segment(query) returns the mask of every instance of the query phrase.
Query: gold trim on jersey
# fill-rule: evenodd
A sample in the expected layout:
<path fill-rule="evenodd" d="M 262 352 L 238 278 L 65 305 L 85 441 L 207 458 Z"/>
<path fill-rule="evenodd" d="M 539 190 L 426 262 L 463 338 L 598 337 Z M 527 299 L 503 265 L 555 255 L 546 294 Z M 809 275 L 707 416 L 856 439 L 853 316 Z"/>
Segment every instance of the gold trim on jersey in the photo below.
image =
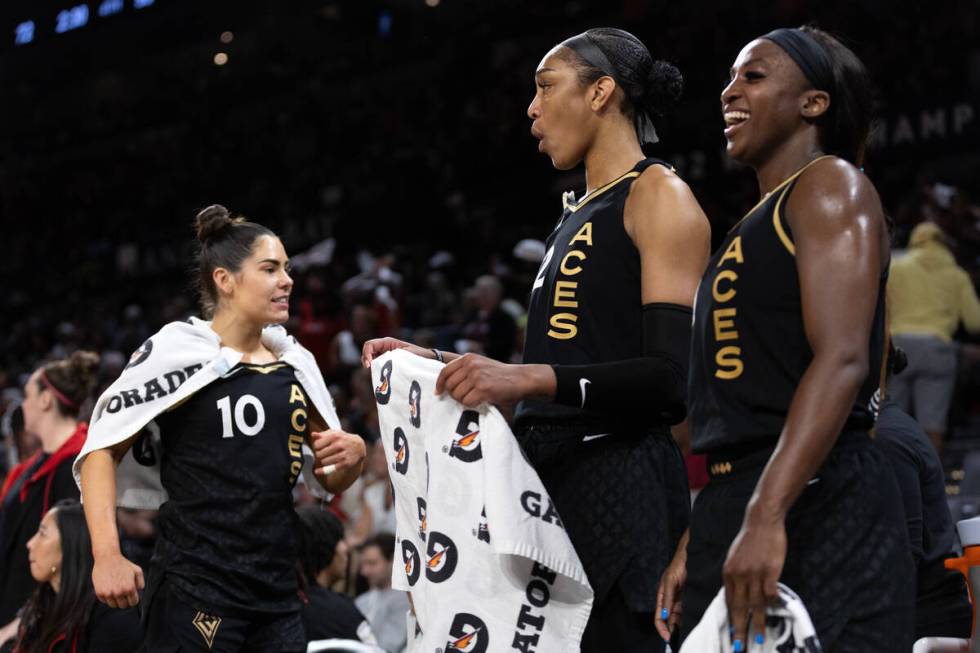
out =
<path fill-rule="evenodd" d="M 275 363 L 262 365 L 249 363 L 244 363 L 241 365 L 251 371 L 259 372 L 265 374 L 269 374 L 272 372 L 287 366 L 287 363 Z"/>
<path fill-rule="evenodd" d="M 607 191 L 625 179 L 639 177 L 641 172 L 633 170 L 611 181 L 583 197 L 578 203 L 574 203 L 567 201 L 563 195 L 563 204 L 565 208 L 574 213 L 596 197 Z"/>
<path fill-rule="evenodd" d="M 779 239 L 790 254 L 795 257 L 795 245 L 792 240 L 783 228 L 782 221 L 780 215 L 780 208 L 788 192 L 788 187 L 781 192 L 773 213 L 773 222 L 775 230 Z"/>
<path fill-rule="evenodd" d="M 835 155 L 822 155 L 807 163 L 768 192 L 747 212 L 743 216 L 729 231 L 729 233 L 736 228 L 747 218 L 763 204 L 771 198 L 773 194 L 780 190 L 796 178 L 809 167 L 818 161 L 827 158 L 833 157 Z"/>

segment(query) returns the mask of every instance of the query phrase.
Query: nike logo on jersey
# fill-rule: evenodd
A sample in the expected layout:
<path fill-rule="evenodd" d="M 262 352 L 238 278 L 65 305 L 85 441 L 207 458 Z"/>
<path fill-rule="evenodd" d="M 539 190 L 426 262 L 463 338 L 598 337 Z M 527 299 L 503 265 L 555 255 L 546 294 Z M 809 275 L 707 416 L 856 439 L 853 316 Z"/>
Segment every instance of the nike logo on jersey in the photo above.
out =
<path fill-rule="evenodd" d="M 582 442 L 586 442 L 602 438 L 611 434 L 609 433 L 601 433 L 599 434 L 587 435 L 582 438 Z"/>
<path fill-rule="evenodd" d="M 581 408 L 585 409 L 584 408 L 586 400 L 587 386 L 592 382 L 588 379 L 584 378 L 580 378 L 579 382 L 581 394 Z"/>

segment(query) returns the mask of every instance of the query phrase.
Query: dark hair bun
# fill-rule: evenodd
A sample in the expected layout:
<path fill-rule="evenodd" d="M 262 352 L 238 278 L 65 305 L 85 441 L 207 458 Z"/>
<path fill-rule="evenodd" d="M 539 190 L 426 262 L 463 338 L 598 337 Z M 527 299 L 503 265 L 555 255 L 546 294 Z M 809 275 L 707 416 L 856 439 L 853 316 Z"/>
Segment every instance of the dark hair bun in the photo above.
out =
<path fill-rule="evenodd" d="M 97 374 L 100 364 L 100 357 L 98 353 L 91 351 L 80 350 L 72 353 L 67 360 L 67 364 L 70 375 L 77 379 L 81 387 L 84 391 L 83 395 L 87 395 L 95 388 L 97 381 Z"/>
<path fill-rule="evenodd" d="M 200 242 L 205 243 L 212 239 L 216 234 L 230 225 L 233 224 L 234 220 L 228 210 L 223 205 L 215 204 L 204 209 L 197 214 L 195 224 L 197 237 Z"/>
<path fill-rule="evenodd" d="M 646 83 L 642 102 L 645 108 L 656 115 L 661 116 L 677 103 L 683 92 L 684 81 L 681 72 L 673 65 L 665 61 L 655 60 L 652 64 Z"/>

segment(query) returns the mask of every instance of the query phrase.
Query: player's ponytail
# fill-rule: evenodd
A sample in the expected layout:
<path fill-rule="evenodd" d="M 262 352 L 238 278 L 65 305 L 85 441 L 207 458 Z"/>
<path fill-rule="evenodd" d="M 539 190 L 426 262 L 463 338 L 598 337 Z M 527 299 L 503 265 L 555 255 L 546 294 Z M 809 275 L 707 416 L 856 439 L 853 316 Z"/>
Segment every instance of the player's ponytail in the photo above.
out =
<path fill-rule="evenodd" d="M 683 78 L 679 70 L 670 63 L 653 59 L 645 45 L 633 34 L 617 28 L 594 28 L 561 43 L 570 54 L 581 84 L 590 84 L 604 76 L 611 76 L 623 91 L 621 112 L 634 123 L 641 144 L 657 142 L 657 138 L 653 126 L 653 119 L 663 116 L 679 99 L 683 90 Z"/>
<path fill-rule="evenodd" d="M 264 226 L 251 222 L 240 216 L 234 216 L 223 206 L 215 204 L 203 209 L 197 214 L 194 227 L 200 245 L 196 257 L 198 273 L 196 284 L 204 317 L 211 318 L 218 301 L 218 292 L 213 277 L 214 269 L 223 268 L 233 273 L 239 272 L 243 261 L 249 257 L 257 238 L 267 235 L 275 237 L 274 233 Z"/>

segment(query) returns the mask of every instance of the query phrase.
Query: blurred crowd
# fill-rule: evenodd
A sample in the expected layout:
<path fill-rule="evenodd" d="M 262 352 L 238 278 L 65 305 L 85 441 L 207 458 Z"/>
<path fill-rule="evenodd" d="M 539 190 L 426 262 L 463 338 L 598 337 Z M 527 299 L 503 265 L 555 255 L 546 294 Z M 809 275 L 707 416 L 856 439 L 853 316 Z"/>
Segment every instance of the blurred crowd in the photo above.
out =
<path fill-rule="evenodd" d="M 157 52 L 145 71 L 109 67 L 49 88 L 25 79 L 12 84 L 2 118 L 18 127 L 0 136 L 0 209 L 6 221 L 0 340 L 0 479 L 39 449 L 38 438 L 23 427 L 24 384 L 38 366 L 84 348 L 100 353 L 97 394 L 118 376 L 132 352 L 163 324 L 199 313 L 188 283 L 192 246 L 189 223 L 196 209 L 217 201 L 279 231 L 292 259 L 295 280 L 288 329 L 315 355 L 347 430 L 364 436 L 370 456 L 363 478 L 315 515 L 303 516 L 310 542 L 331 554 L 302 561 L 308 605 L 333 605 L 338 596 L 357 596 L 346 632 L 373 630 L 361 638 L 398 652 L 404 644 L 404 595 L 390 591 L 394 514 L 370 374 L 359 364 L 362 344 L 388 334 L 440 349 L 478 352 L 506 362 L 520 360 L 528 294 L 545 251 L 543 241 L 560 214 L 560 192 L 583 187 L 579 172 L 557 173 L 534 150 L 525 113 L 535 63 L 556 41 L 595 23 L 619 23 L 646 39 L 655 55 L 675 61 L 689 78 L 684 106 L 661 126 L 664 143 L 656 154 L 676 162 L 712 221 L 716 244 L 758 194 L 746 173 L 724 164 L 716 97 L 738 44 L 776 25 L 816 21 L 849 34 L 878 81 L 882 113 L 901 110 L 907 97 L 929 94 L 944 101 L 980 97 L 977 4 L 955 1 L 939 13 L 911 7 L 882 17 L 869 2 L 779 2 L 749 17 L 742 3 L 715 3 L 707 14 L 694 3 L 626 2 L 614 11 L 571 2 L 523 10 L 519 15 L 472 7 L 459 32 L 471 38 L 435 39 L 409 15 L 395 14 L 391 36 L 344 37 L 344 12 L 323 10 L 316 20 L 277 14 L 274 35 L 241 35 L 229 48 L 229 66 L 180 69 L 169 51 Z M 931 264 L 898 264 L 925 247 L 956 277 L 957 298 L 931 305 L 926 316 L 892 316 L 897 341 L 925 332 L 944 344 L 944 386 L 904 389 L 903 403 L 924 425 L 937 445 L 980 438 L 980 324 L 971 312 L 980 273 L 980 182 L 974 174 L 980 143 L 963 141 L 944 155 L 871 150 L 867 171 L 878 184 L 891 219 L 902 291 L 934 296 Z M 120 510 L 126 555 L 145 565 L 153 548 L 154 514 Z M 915 406 L 915 392 L 946 401 L 940 415 Z M 933 373 L 921 370 L 912 344 L 908 379 Z M 890 37 L 862 43 L 860 29 Z M 298 490 L 297 505 L 313 504 L 313 498 Z"/>

